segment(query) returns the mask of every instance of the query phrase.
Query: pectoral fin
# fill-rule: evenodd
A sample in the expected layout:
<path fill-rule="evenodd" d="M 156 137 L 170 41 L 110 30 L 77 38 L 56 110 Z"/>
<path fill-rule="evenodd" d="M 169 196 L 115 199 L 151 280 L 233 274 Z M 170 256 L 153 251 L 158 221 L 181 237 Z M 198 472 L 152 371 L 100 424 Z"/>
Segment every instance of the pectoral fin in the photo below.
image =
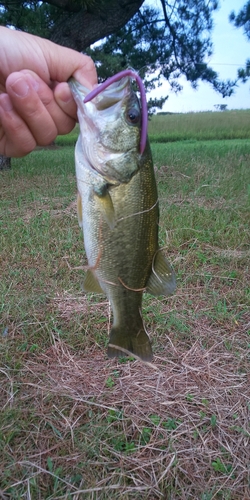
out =
<path fill-rule="evenodd" d="M 82 202 L 81 197 L 79 191 L 77 194 L 77 208 L 78 222 L 80 227 L 82 228 L 83 224 L 82 217 Z"/>
<path fill-rule="evenodd" d="M 171 266 L 160 249 L 155 254 L 152 265 L 152 272 L 149 279 L 146 287 L 146 291 L 154 296 L 163 295 L 167 296 L 172 294 L 176 287 L 176 281 L 174 272 Z"/>
<path fill-rule="evenodd" d="M 83 282 L 83 290 L 86 292 L 92 292 L 99 293 L 103 293 L 103 291 L 97 279 L 93 273 L 90 269 L 88 269 Z"/>
<path fill-rule="evenodd" d="M 95 200 L 97 201 L 100 210 L 103 215 L 104 218 L 111 230 L 114 229 L 115 223 L 115 213 L 113 203 L 107 187 L 106 187 L 100 192 L 94 191 Z"/>

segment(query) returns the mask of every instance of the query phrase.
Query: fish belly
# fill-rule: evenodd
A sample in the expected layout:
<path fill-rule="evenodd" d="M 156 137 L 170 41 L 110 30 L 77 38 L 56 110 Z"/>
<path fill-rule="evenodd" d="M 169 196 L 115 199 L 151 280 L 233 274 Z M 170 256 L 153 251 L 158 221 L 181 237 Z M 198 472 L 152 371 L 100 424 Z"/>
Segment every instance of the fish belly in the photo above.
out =
<path fill-rule="evenodd" d="M 114 227 L 110 228 L 102 212 L 95 194 L 95 186 L 89 182 L 85 182 L 83 187 L 78 185 L 82 200 L 82 209 L 84 240 L 89 268 L 98 281 L 101 288 L 110 301 L 113 313 L 113 325 L 110 336 L 109 356 L 125 355 L 119 348 L 127 350 L 146 360 L 152 359 L 152 352 L 149 340 L 144 328 L 141 315 L 142 294 L 152 270 L 152 261 L 158 246 L 158 207 L 156 186 L 150 169 L 141 169 L 128 184 L 123 184 L 109 189 L 110 196 L 114 207 L 115 221 Z"/>

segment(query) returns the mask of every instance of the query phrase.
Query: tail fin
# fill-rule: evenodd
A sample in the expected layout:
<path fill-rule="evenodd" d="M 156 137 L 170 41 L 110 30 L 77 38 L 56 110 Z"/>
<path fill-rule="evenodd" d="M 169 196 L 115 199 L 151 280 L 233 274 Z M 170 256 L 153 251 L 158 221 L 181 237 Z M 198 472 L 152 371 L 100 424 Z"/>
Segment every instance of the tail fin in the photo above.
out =
<path fill-rule="evenodd" d="M 124 349 L 139 357 L 145 361 L 151 361 L 153 356 L 152 350 L 149 338 L 147 334 L 144 329 L 140 329 L 137 334 L 130 335 L 132 333 L 128 331 L 124 331 L 124 328 L 118 327 L 112 327 L 110 335 L 109 344 L 112 344 L 114 346 L 108 345 L 108 354 L 109 358 L 126 356 L 126 353 L 119 349 L 120 348 Z"/>

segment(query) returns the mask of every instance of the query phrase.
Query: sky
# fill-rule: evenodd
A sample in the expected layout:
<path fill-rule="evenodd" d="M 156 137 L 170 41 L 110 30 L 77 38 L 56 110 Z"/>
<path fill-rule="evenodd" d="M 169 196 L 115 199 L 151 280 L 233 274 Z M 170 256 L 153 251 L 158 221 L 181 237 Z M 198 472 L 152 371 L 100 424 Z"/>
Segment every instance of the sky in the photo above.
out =
<path fill-rule="evenodd" d="M 243 29 L 236 28 L 230 23 L 228 19 L 230 12 L 234 10 L 237 14 L 247 0 L 220 0 L 220 10 L 213 12 L 214 28 L 212 34 L 212 39 L 214 48 L 213 55 L 209 58 L 208 63 L 219 75 L 219 79 L 235 79 L 237 76 L 237 68 L 245 66 L 246 59 L 250 57 L 250 43 L 243 33 Z M 180 82 L 184 89 L 176 95 L 171 91 L 167 82 L 164 82 L 162 86 L 148 95 L 154 97 L 164 95 L 170 95 L 162 110 L 173 112 L 206 111 L 215 111 L 214 105 L 219 104 L 227 104 L 227 109 L 250 109 L 250 80 L 244 84 L 240 83 L 234 94 L 228 98 L 222 98 L 221 94 L 215 92 L 209 84 L 203 82 L 199 83 L 197 90 L 193 90 L 189 82 L 183 77 Z"/>

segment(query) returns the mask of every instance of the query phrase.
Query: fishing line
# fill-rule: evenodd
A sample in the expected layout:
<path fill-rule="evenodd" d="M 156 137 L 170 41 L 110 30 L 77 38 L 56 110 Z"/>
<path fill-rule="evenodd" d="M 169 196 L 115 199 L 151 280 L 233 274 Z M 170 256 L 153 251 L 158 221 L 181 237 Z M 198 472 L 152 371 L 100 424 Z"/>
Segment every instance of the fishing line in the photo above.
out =
<path fill-rule="evenodd" d="M 128 218 L 134 217 L 134 216 L 143 214 L 149 212 L 155 208 L 159 202 L 159 199 L 157 199 L 157 200 L 154 204 L 154 205 L 149 208 L 139 212 L 131 214 L 127 216 L 122 217 L 118 219 L 117 218 L 117 222 L 119 222 Z"/>
<path fill-rule="evenodd" d="M 137 292 L 141 292 L 146 291 L 146 288 L 145 287 L 137 289 L 131 288 L 126 285 L 125 284 L 119 276 L 118 279 L 120 282 L 124 287 L 125 288 L 131 291 Z"/>
<path fill-rule="evenodd" d="M 138 356 L 130 351 L 120 346 L 119 346 L 109 343 L 109 347 L 110 347 L 122 352 L 128 356 L 131 357 L 131 356 L 145 365 L 161 373 L 161 370 L 155 365 L 154 364 L 147 361 L 143 360 Z"/>

